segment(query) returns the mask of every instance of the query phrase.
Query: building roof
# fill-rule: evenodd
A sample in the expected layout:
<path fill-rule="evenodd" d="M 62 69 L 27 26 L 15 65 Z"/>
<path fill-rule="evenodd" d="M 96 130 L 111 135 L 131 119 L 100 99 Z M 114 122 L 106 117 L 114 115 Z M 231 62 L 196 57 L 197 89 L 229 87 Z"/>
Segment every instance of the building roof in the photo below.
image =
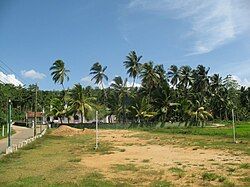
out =
<path fill-rule="evenodd" d="M 35 116 L 35 112 L 28 111 L 26 114 L 27 114 L 27 118 L 34 118 Z M 43 117 L 43 112 L 36 112 L 36 117 Z"/>

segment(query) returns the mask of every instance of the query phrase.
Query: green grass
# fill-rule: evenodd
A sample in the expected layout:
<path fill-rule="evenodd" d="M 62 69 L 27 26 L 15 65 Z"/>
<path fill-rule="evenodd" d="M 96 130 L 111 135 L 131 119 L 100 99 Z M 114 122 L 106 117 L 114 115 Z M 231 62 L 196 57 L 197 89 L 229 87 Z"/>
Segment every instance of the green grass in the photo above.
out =
<path fill-rule="evenodd" d="M 239 140 L 237 144 L 233 142 L 232 134 L 232 130 L 230 126 L 214 128 L 206 127 L 203 128 L 199 127 L 181 127 L 161 128 L 155 129 L 157 128 L 145 128 L 141 130 L 148 132 L 150 133 L 143 133 L 131 136 L 143 139 L 148 140 L 150 144 L 154 144 L 163 145 L 170 144 L 182 146 L 194 146 L 197 148 L 204 148 L 223 149 L 230 150 L 234 154 L 235 151 L 240 151 L 249 155 L 250 155 L 250 122 L 241 122 L 236 125 L 237 129 L 236 130 L 236 139 Z"/>
<path fill-rule="evenodd" d="M 137 168 L 135 164 L 130 164 L 132 163 L 128 164 L 117 164 L 113 165 L 112 169 L 115 171 L 119 171 L 117 172 L 122 171 L 128 171 L 135 172 L 139 170 L 138 166 Z"/>
<path fill-rule="evenodd" d="M 45 135 L 45 136 L 26 146 L 17 152 L 4 156 L 0 160 L 0 186 L 32 186 L 36 185 L 55 186 L 59 186 L 63 185 L 68 186 L 89 186 L 90 184 L 93 186 L 115 186 L 115 183 L 108 181 L 103 177 L 98 179 L 93 176 L 89 178 L 89 174 L 93 171 L 87 169 L 82 165 L 78 165 L 81 160 L 81 155 L 87 153 L 99 154 L 106 153 L 113 146 L 108 146 L 104 144 L 103 148 L 96 151 L 94 149 L 94 137 L 88 136 L 64 137 L 57 137 L 49 135 Z"/>
<path fill-rule="evenodd" d="M 214 181 L 220 177 L 220 176 L 214 173 L 210 172 L 206 172 L 202 174 L 202 179 L 206 181 Z"/>
<path fill-rule="evenodd" d="M 127 164 L 119 163 L 113 165 L 110 171 L 112 174 L 121 174 L 114 178 L 106 178 L 105 175 L 98 170 L 94 170 L 85 166 L 85 156 L 96 155 L 94 154 L 103 155 L 108 157 L 110 156 L 105 154 L 112 154 L 118 152 L 127 152 L 125 149 L 117 148 L 110 142 L 100 141 L 99 149 L 95 150 L 95 140 L 94 135 L 89 135 L 68 137 L 54 136 L 47 134 L 45 136 L 35 141 L 14 153 L 0 158 L 0 186 L 105 186 L 131 186 L 146 184 L 149 186 L 171 186 L 164 176 L 169 173 L 178 180 L 185 180 L 190 174 L 182 169 L 184 165 L 176 161 L 177 167 L 173 167 L 168 170 L 163 170 L 154 168 L 150 168 L 151 159 L 137 159 L 137 165 L 132 163 Z M 220 136 L 212 136 L 184 134 L 173 134 L 160 132 L 146 133 L 139 130 L 137 134 L 133 136 L 148 140 L 148 144 L 158 144 L 163 145 L 168 144 L 172 144 L 180 146 L 190 146 L 212 148 L 228 149 L 245 151 L 249 148 L 248 144 L 234 144 L 227 139 Z M 201 176 L 197 174 L 193 176 L 192 180 L 203 180 L 202 182 L 207 183 L 214 181 L 222 186 L 233 186 L 234 184 L 222 176 L 211 172 L 206 172 Z M 225 166 L 225 172 L 234 172 L 234 175 L 244 172 L 240 181 L 245 184 L 249 184 L 249 178 L 247 174 L 249 167 L 249 163 L 243 163 L 233 166 Z M 118 177 L 121 175 L 128 178 Z M 231 167 L 236 170 L 229 169 Z M 228 176 L 229 180 L 232 176 Z"/>
<path fill-rule="evenodd" d="M 212 172 L 204 172 L 202 175 L 202 179 L 205 181 L 216 181 L 216 180 L 224 185 L 227 183 L 228 183 L 228 181 L 226 177 L 222 176 Z"/>
<path fill-rule="evenodd" d="M 173 167 L 169 168 L 169 170 L 170 171 L 180 178 L 182 178 L 184 175 L 185 171 L 183 169 L 176 167 Z"/>
<path fill-rule="evenodd" d="M 248 163 L 243 163 L 241 164 L 240 164 L 239 168 L 242 169 L 250 169 L 250 164 Z"/>
<path fill-rule="evenodd" d="M 166 128 L 168 127 L 162 128 L 143 128 L 143 130 L 158 133 L 178 134 L 193 135 L 198 135 L 215 136 L 219 136 L 228 138 L 232 138 L 233 136 L 232 125 L 230 124 L 228 124 L 224 127 L 178 127 L 172 127 Z M 238 138 L 244 140 L 250 140 L 250 123 L 248 122 L 237 122 L 236 125 L 236 138 Z"/>
<path fill-rule="evenodd" d="M 245 178 L 241 178 L 241 181 L 245 182 L 250 183 L 250 177 L 243 177 Z"/>
<path fill-rule="evenodd" d="M 81 160 L 81 158 L 73 158 L 69 159 L 69 162 L 80 162 Z"/>
<path fill-rule="evenodd" d="M 168 187 L 172 186 L 170 182 L 166 181 L 155 181 L 151 183 L 150 186 L 151 187 Z"/>
<path fill-rule="evenodd" d="M 94 150 L 95 142 L 94 135 L 90 135 L 67 137 L 53 136 L 46 134 L 45 136 L 37 140 L 14 153 L 3 156 L 0 160 L 0 186 L 84 186 L 88 187 L 95 186 L 113 187 L 114 186 L 131 186 L 127 181 L 121 181 L 120 179 L 112 180 L 105 178 L 103 174 L 90 168 L 87 168 L 81 163 L 85 154 L 109 154 L 113 151 L 119 151 L 119 149 L 116 150 L 111 143 L 101 142 L 100 146 L 98 150 Z M 132 164 L 120 165 L 115 166 L 116 172 L 130 171 L 135 172 L 139 170 L 136 166 Z M 142 182 L 136 180 L 133 182 Z"/>
<path fill-rule="evenodd" d="M 7 129 L 5 124 L 4 130 L 5 132 L 4 131 L 4 136 L 2 136 L 2 125 L 0 125 L 0 140 L 7 137 Z M 16 133 L 15 132 L 12 128 L 12 134 Z"/>
<path fill-rule="evenodd" d="M 151 161 L 148 159 L 143 159 L 142 162 L 145 163 L 149 163 Z"/>

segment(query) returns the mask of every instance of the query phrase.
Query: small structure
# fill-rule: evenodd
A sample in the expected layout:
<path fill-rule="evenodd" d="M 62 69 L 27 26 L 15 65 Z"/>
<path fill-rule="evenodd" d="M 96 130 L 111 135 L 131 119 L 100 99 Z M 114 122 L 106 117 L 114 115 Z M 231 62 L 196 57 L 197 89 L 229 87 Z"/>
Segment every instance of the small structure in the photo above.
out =
<path fill-rule="evenodd" d="M 42 112 L 35 112 L 37 113 L 30 111 L 29 110 L 26 114 L 26 125 L 30 127 L 31 127 L 33 122 L 35 121 L 35 116 L 37 120 L 38 125 L 39 124 L 43 124 L 44 122 L 44 113 Z"/>

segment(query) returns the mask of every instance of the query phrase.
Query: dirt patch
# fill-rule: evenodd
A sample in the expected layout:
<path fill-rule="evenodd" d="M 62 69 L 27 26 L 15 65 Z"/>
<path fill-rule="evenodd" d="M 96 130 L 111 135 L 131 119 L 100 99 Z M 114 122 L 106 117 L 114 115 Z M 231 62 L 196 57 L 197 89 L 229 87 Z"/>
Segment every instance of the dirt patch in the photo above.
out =
<path fill-rule="evenodd" d="M 52 132 L 51 134 L 55 136 L 72 136 L 76 135 L 89 134 L 94 134 L 95 132 L 95 131 L 90 129 L 84 128 L 86 129 L 79 129 L 67 126 L 68 125 L 61 125 L 61 126 Z"/>
<path fill-rule="evenodd" d="M 230 180 L 234 181 L 238 180 L 245 171 L 237 168 L 242 163 L 249 163 L 250 161 L 249 156 L 242 156 L 244 155 L 236 156 L 229 153 L 229 151 L 214 149 L 203 149 L 191 146 L 187 147 L 179 147 L 178 144 L 174 145 L 165 144 L 167 145 L 147 144 L 148 140 L 137 138 L 132 135 L 141 134 L 144 132 L 137 132 L 122 130 L 102 130 L 100 133 L 100 141 L 111 142 L 117 149 L 113 154 L 105 155 L 97 154 L 87 155 L 82 159 L 81 164 L 85 167 L 100 171 L 109 179 L 125 181 L 131 180 L 135 180 L 135 184 L 140 182 L 138 177 L 144 176 L 142 183 L 147 186 L 147 181 L 155 180 L 157 178 L 170 181 L 177 186 L 189 185 L 196 186 L 206 185 L 202 179 L 202 174 L 206 172 L 212 172 L 217 174 L 220 176 L 230 176 Z M 117 172 L 116 167 L 124 169 L 125 167 L 125 171 Z M 236 171 L 229 173 L 235 168 Z M 215 185 L 220 184 L 213 181 Z M 171 172 L 172 170 L 178 172 Z"/>

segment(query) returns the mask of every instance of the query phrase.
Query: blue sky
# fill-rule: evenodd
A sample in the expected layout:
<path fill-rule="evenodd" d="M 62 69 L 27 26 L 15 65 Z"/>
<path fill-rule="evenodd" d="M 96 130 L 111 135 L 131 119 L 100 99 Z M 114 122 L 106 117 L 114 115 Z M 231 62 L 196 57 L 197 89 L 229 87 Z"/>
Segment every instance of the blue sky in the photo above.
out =
<path fill-rule="evenodd" d="M 240 84 L 250 86 L 250 2 L 246 0 L 212 0 L 208 1 L 196 0 L 191 1 L 187 0 L 174 1 L 170 0 L 104 0 L 84 0 L 80 1 L 60 0 L 28 0 L 24 1 L 18 0 L 0 0 L 0 81 L 16 83 L 21 80 L 24 84 L 38 83 L 41 89 L 61 89 L 60 85 L 54 84 L 50 75 L 49 68 L 55 60 L 62 59 L 70 71 L 70 80 L 65 87 L 70 87 L 77 82 L 86 85 L 91 85 L 89 71 L 92 64 L 98 61 L 102 64 L 108 66 L 107 72 L 110 82 L 116 75 L 127 76 L 123 64 L 126 55 L 132 50 L 143 56 L 142 63 L 152 60 L 157 64 L 163 64 L 166 69 L 172 64 L 180 65 L 189 65 L 195 68 L 199 63 L 211 68 L 209 73 L 220 73 L 223 77 L 231 73 Z M 5 63 L 13 72 L 8 69 L 1 61 Z"/>

